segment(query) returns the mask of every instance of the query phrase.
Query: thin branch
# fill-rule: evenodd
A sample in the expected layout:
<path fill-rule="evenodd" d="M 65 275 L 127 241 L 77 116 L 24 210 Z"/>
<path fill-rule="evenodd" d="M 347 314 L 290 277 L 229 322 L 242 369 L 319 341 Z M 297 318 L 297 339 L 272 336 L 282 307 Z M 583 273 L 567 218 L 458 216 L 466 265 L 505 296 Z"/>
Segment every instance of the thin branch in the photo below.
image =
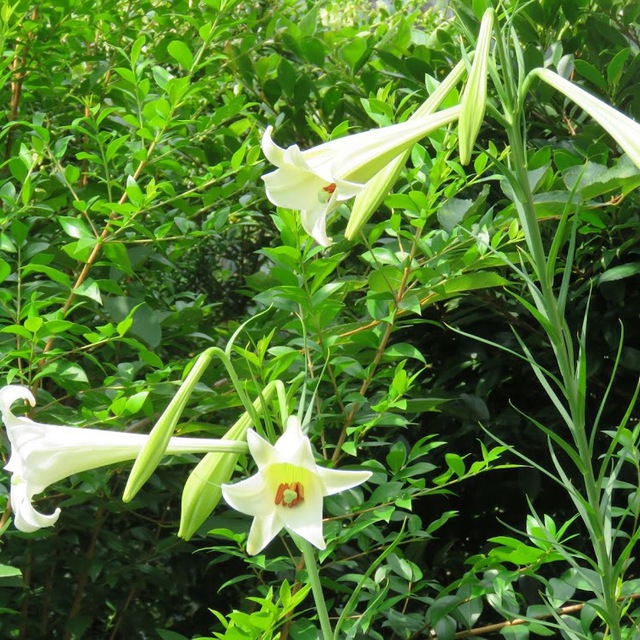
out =
<path fill-rule="evenodd" d="M 496 623 L 458 632 L 453 636 L 454 640 L 460 640 L 485 634 L 500 632 L 504 629 L 510 627 L 518 626 L 535 621 L 541 621 L 559 616 L 574 614 L 582 610 L 588 603 L 583 602 L 578 604 L 568 605 L 550 613 L 531 617 L 532 618 L 516 618 L 512 620 Z M 628 596 L 618 598 L 619 602 L 627 600 L 636 600 L 640 599 L 640 593 L 635 593 Z M 432 629 L 427 635 L 430 640 L 437 640 L 438 636 Z M 420 637 L 416 634 L 414 638 Z"/>

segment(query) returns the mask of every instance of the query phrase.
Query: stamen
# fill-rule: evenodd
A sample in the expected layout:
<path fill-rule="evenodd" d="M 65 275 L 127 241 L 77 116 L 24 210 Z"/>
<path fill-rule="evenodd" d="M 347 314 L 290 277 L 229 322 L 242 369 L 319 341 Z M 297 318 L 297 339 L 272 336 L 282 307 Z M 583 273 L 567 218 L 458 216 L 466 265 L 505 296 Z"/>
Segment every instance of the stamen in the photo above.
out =
<path fill-rule="evenodd" d="M 299 482 L 293 482 L 291 483 L 281 483 L 277 490 L 275 498 L 275 504 L 281 506 L 291 508 L 295 506 L 304 500 L 304 486 Z"/>
<path fill-rule="evenodd" d="M 336 188 L 336 184 L 334 183 L 332 183 L 322 188 L 322 190 L 330 194 L 333 194 Z"/>

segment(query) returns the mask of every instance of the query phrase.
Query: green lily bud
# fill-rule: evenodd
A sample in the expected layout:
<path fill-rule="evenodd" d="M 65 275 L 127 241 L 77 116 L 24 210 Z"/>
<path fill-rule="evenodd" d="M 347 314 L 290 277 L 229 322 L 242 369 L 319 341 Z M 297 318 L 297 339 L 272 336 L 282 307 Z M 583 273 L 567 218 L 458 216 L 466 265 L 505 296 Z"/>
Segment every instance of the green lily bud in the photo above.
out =
<path fill-rule="evenodd" d="M 193 390 L 212 358 L 211 350 L 207 350 L 200 355 L 188 375 L 171 401 L 153 428 L 146 443 L 138 455 L 129 476 L 123 495 L 123 502 L 130 502 L 136 494 L 155 470 L 164 455 L 171 437 Z"/>
<path fill-rule="evenodd" d="M 204 457 L 188 477 L 183 490 L 182 497 L 180 527 L 177 535 L 185 540 L 189 540 L 213 511 L 222 497 L 221 485 L 230 480 L 239 457 L 238 455 L 221 453 L 210 453 Z"/>
<path fill-rule="evenodd" d="M 477 44 L 468 81 L 461 98 L 461 112 L 459 120 L 458 137 L 460 160 L 463 165 L 468 164 L 471 158 L 471 153 L 481 125 L 483 120 L 486 107 L 487 93 L 488 60 L 494 15 L 493 9 L 489 9 L 484 13 L 481 23 Z"/>
<path fill-rule="evenodd" d="M 345 237 L 349 240 L 355 238 L 374 212 L 378 208 L 397 180 L 412 150 L 408 148 L 392 160 L 380 171 L 366 183 L 365 187 L 356 195 L 353 208 L 345 232 Z M 460 61 L 422 105 L 415 112 L 409 119 L 409 121 L 422 118 L 434 113 L 461 78 L 465 70 L 464 62 Z"/>
<path fill-rule="evenodd" d="M 229 481 L 240 455 L 233 453 L 220 453 L 214 452 L 206 455 L 188 477 L 183 490 L 180 526 L 178 536 L 187 540 L 191 538 L 201 525 L 214 510 L 221 498 L 221 485 Z M 246 433 L 252 423 L 249 413 L 245 412 L 227 432 L 221 440 L 241 441 L 246 442 Z M 253 405 L 257 411 L 261 410 L 266 403 L 270 402 L 277 390 L 275 385 L 267 386 L 261 396 L 254 401 Z"/>

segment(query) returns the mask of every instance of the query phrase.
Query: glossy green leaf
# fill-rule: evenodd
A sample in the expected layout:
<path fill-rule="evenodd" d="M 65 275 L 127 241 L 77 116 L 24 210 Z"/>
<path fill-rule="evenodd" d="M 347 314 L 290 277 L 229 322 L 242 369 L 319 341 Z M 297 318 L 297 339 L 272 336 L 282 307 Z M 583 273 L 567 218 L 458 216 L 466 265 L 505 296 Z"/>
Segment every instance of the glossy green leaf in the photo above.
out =
<path fill-rule="evenodd" d="M 167 50 L 172 57 L 186 70 L 191 70 L 194 60 L 192 52 L 186 43 L 180 40 L 173 40 L 168 44 Z"/>

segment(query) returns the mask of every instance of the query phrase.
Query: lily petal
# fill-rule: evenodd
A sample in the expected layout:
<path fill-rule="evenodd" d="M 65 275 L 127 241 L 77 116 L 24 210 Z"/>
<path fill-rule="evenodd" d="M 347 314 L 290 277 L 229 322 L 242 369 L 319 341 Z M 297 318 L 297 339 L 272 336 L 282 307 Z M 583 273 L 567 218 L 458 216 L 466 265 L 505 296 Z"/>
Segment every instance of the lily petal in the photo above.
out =
<path fill-rule="evenodd" d="M 26 400 L 32 407 L 35 406 L 35 398 L 28 388 L 18 385 L 7 385 L 7 386 L 0 388 L 0 411 L 4 417 L 5 414 L 11 414 L 12 405 L 19 399 Z"/>
<path fill-rule="evenodd" d="M 18 530 L 25 532 L 32 532 L 45 527 L 53 526 L 57 521 L 61 512 L 61 508 L 56 508 L 52 514 L 47 515 L 36 511 L 31 502 L 27 483 L 19 477 L 12 481 L 10 499 L 11 507 L 14 514 L 14 524 Z"/>
<path fill-rule="evenodd" d="M 325 205 L 319 203 L 311 208 L 301 210 L 301 221 L 303 228 L 307 234 L 313 238 L 319 246 L 327 247 L 331 245 L 332 239 L 326 233 L 327 217 L 337 208 L 329 204 Z"/>
<path fill-rule="evenodd" d="M 251 527 L 247 542 L 247 553 L 251 555 L 255 555 L 264 549 L 275 537 L 282 529 L 283 525 L 275 513 L 264 516 L 258 516 L 254 518 Z"/>
<path fill-rule="evenodd" d="M 317 207 L 324 209 L 324 205 L 318 198 L 324 188 L 328 186 L 329 182 L 323 178 L 313 175 L 309 169 L 302 169 L 295 165 L 289 164 L 263 176 L 267 196 L 270 201 L 277 206 L 292 209 L 300 209 L 307 210 Z"/>
<path fill-rule="evenodd" d="M 326 496 L 335 494 L 350 489 L 363 483 L 369 480 L 372 474 L 370 471 L 348 470 L 343 470 L 329 469 L 318 467 L 318 472 L 323 488 L 323 494 Z"/>
<path fill-rule="evenodd" d="M 278 440 L 274 448 L 279 455 L 282 462 L 298 466 L 309 471 L 313 474 L 316 474 L 318 470 L 309 438 L 303 434 L 302 428 L 298 417 L 294 415 L 288 417 L 287 425 L 283 434 Z"/>
<path fill-rule="evenodd" d="M 616 141 L 639 169 L 640 167 L 640 124 L 570 81 L 565 79 L 556 73 L 548 69 L 539 68 L 532 72 L 548 84 L 561 92 L 584 110 L 606 130 Z"/>
<path fill-rule="evenodd" d="M 255 516 L 264 516 L 274 512 L 273 503 L 273 496 L 269 493 L 267 485 L 264 478 L 260 472 L 237 483 L 222 485 L 222 491 L 225 501 L 233 508 L 248 515 Z"/>
<path fill-rule="evenodd" d="M 273 165 L 279 166 L 284 163 L 284 150 L 273 142 L 272 138 L 273 126 L 268 126 L 265 131 L 262 138 L 261 144 L 264 155 Z"/>
<path fill-rule="evenodd" d="M 323 535 L 322 517 L 323 497 L 321 484 L 316 481 L 305 485 L 305 497 L 303 502 L 295 508 L 278 508 L 278 514 L 287 529 L 295 533 L 320 549 L 327 548 Z"/>
<path fill-rule="evenodd" d="M 253 430 L 253 429 L 249 429 L 246 434 L 247 442 L 251 455 L 260 469 L 261 468 L 269 464 L 273 457 L 274 446 Z"/>

